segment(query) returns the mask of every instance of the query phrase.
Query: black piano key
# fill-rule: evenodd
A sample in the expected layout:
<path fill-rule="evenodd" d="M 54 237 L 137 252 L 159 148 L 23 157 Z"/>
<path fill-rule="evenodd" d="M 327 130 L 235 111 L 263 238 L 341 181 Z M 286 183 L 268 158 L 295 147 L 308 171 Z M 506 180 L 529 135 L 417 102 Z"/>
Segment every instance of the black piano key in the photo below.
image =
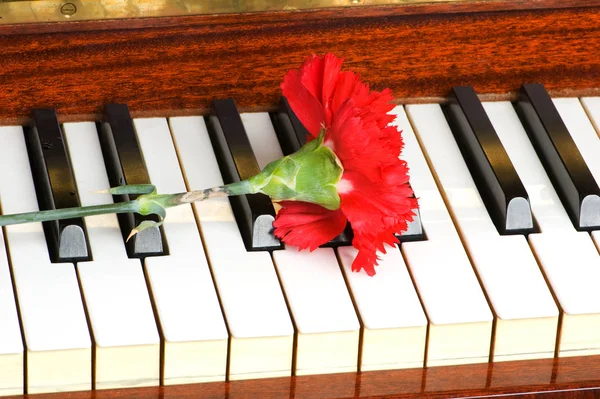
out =
<path fill-rule="evenodd" d="M 210 115 L 207 119 L 207 125 L 211 141 L 225 184 L 245 180 L 261 172 L 253 152 L 235 103 L 232 99 L 213 101 Z M 275 216 L 275 212 L 269 197 L 263 194 L 251 194 L 247 195 L 229 197 L 230 202 L 241 234 L 248 251 L 282 249 L 282 244 L 273 234 L 273 223 Z"/>
<path fill-rule="evenodd" d="M 415 216 L 413 216 L 413 221 L 408 223 L 406 230 L 396 235 L 400 242 L 408 242 L 425 240 L 426 238 L 423 229 L 420 217 L 420 213 L 419 209 L 414 209 Z"/>
<path fill-rule="evenodd" d="M 282 97 L 277 111 L 271 114 L 271 118 L 280 144 L 284 155 L 289 155 L 299 150 L 307 141 L 308 132 L 291 109 L 286 99 Z M 321 246 L 326 247 L 335 247 L 343 245 L 351 245 L 353 237 L 353 231 L 349 222 L 343 231 L 338 236 Z"/>
<path fill-rule="evenodd" d="M 588 231 L 600 228 L 600 190 L 550 97 L 542 84 L 528 84 L 522 86 L 519 98 L 515 104 L 515 108 L 525 128 L 532 143 L 576 229 Z"/>
<path fill-rule="evenodd" d="M 492 220 L 500 234 L 524 234 L 534 232 L 534 223 L 528 195 L 514 167 L 473 88 L 469 87 L 453 87 L 452 91 L 454 98 L 445 108 L 448 120 L 458 145 L 471 173 Z"/>
<path fill-rule="evenodd" d="M 127 105 L 121 104 L 110 104 L 105 106 L 105 115 L 106 121 L 98 125 L 99 136 L 104 160 L 111 187 L 132 184 L 151 184 L 139 146 L 131 117 Z M 144 230 L 133 236 L 127 243 L 128 256 L 134 258 L 142 258 L 148 256 L 165 255 L 167 251 L 161 228 L 152 227 Z M 159 221 L 158 216 L 154 215 L 143 216 L 136 213 L 118 215 L 119 222 L 124 240 L 128 237 L 131 231 L 144 220 Z M 134 200 L 138 195 L 114 195 L 115 202 Z"/>
<path fill-rule="evenodd" d="M 285 97 L 281 97 L 278 110 L 270 115 L 276 129 L 276 133 L 284 155 L 288 155 L 297 151 L 306 143 L 309 133 L 292 110 L 290 105 Z"/>
<path fill-rule="evenodd" d="M 25 138 L 40 210 L 50 210 L 77 207 L 81 206 L 78 197 L 75 183 L 61 129 L 54 109 L 35 109 L 33 113 L 33 122 L 31 126 L 25 129 Z M 90 260 L 90 252 L 83 217 L 56 221 L 44 222 L 43 226 L 52 262 L 73 262 Z"/>

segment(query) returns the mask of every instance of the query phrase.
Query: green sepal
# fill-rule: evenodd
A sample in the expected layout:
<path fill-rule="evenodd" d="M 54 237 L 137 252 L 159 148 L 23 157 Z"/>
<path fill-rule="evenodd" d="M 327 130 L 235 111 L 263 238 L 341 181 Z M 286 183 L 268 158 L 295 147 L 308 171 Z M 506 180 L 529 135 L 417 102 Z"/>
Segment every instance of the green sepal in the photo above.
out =
<path fill-rule="evenodd" d="M 324 131 L 323 129 L 318 137 L 304 145 L 299 151 L 268 164 L 263 171 L 249 180 L 251 184 L 256 190 L 268 195 L 274 200 L 294 200 L 318 204 L 328 209 L 334 210 L 340 207 L 340 199 L 335 185 L 340 179 L 343 173 L 343 169 L 334 152 L 328 147 L 323 145 Z"/>
<path fill-rule="evenodd" d="M 148 228 L 154 227 L 158 227 L 163 224 L 164 220 L 164 218 L 163 218 L 158 222 L 147 220 L 143 221 L 131 231 L 126 240 L 126 243 L 130 238 L 144 230 Z"/>
<path fill-rule="evenodd" d="M 137 200 L 138 208 L 137 212 L 142 215 L 146 215 L 155 214 L 161 216 L 163 219 L 166 215 L 166 208 L 165 204 L 169 202 L 167 201 L 174 195 L 164 195 L 151 194 L 139 196 Z"/>
<path fill-rule="evenodd" d="M 139 208 L 137 212 L 143 215 L 157 214 L 160 219 L 158 222 L 147 220 L 143 221 L 131 231 L 126 241 L 127 241 L 136 234 L 148 228 L 155 227 L 162 225 L 166 216 L 166 210 L 157 200 L 168 196 L 162 195 L 152 195 L 148 196 L 142 196 L 138 198 L 138 204 Z"/>

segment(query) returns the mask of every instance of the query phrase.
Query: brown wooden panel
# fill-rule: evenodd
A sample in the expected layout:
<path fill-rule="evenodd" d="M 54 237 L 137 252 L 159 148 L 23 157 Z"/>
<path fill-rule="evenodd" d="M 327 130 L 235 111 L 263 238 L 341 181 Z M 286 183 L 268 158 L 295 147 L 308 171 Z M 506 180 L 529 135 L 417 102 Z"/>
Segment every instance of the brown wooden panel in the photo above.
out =
<path fill-rule="evenodd" d="M 400 102 L 443 99 L 452 85 L 472 84 L 481 94 L 505 95 L 515 92 L 523 82 L 543 82 L 552 93 L 577 94 L 599 87 L 600 73 L 600 7 L 589 7 L 468 13 L 448 13 L 448 5 L 421 7 L 431 13 L 416 13 L 407 6 L 385 7 L 354 15 L 340 14 L 327 10 L 304 13 L 280 13 L 187 17 L 182 25 L 174 25 L 174 19 L 154 19 L 151 26 L 101 30 L 106 21 L 82 23 L 80 31 L 46 33 L 14 34 L 20 27 L 7 27 L 0 39 L 0 123 L 23 123 L 33 107 L 56 107 L 62 120 L 79 120 L 99 117 L 102 105 L 108 102 L 127 102 L 135 116 L 205 113 L 212 98 L 233 96 L 243 111 L 268 109 L 276 104 L 279 94 L 279 83 L 287 70 L 298 66 L 308 54 L 331 51 L 346 59 L 346 66 L 358 72 L 377 89 L 391 87 Z"/>

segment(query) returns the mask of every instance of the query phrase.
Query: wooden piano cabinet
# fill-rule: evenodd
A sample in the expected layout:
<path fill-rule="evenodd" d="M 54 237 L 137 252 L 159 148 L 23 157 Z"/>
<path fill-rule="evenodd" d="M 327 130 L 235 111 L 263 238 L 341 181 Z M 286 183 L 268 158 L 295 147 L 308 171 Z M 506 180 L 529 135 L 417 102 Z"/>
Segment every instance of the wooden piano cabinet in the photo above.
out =
<path fill-rule="evenodd" d="M 311 11 L 149 18 L 145 19 L 0 26 L 0 124 L 26 124 L 34 107 L 55 107 L 61 121 L 99 120 L 105 103 L 127 103 L 134 117 L 205 114 L 212 99 L 233 97 L 242 111 L 274 110 L 280 98 L 279 85 L 286 70 L 298 67 L 308 54 L 332 52 L 345 59 L 345 67 L 358 72 L 375 89 L 392 88 L 398 103 L 444 101 L 452 85 L 471 85 L 486 99 L 511 99 L 523 83 L 542 82 L 553 95 L 566 96 L 600 93 L 600 1 L 569 0 L 495 1 L 366 7 Z M 545 391 L 547 397 L 600 397 L 600 364 L 598 356 L 447 367 L 284 378 L 163 387 L 33 395 L 36 399 L 65 398 L 261 398 L 282 397 L 305 398 L 332 397 L 340 398 L 471 397 L 521 394 L 525 398 Z"/>
<path fill-rule="evenodd" d="M 345 59 L 345 67 L 356 71 L 375 89 L 391 88 L 399 102 L 442 101 L 452 85 L 472 85 L 478 93 L 493 96 L 514 94 L 522 83 L 542 82 L 552 94 L 569 95 L 593 92 L 600 80 L 600 2 L 589 0 L 490 0 L 484 1 L 325 9 L 315 11 L 209 15 L 81 22 L 11 25 L 0 25 L 0 123 L 25 123 L 33 107 L 54 107 L 62 121 L 100 118 L 105 103 L 127 103 L 133 116 L 197 114 L 206 113 L 213 98 L 233 97 L 242 111 L 273 109 L 279 100 L 279 85 L 285 72 L 298 66 L 309 54 L 331 52 Z"/>

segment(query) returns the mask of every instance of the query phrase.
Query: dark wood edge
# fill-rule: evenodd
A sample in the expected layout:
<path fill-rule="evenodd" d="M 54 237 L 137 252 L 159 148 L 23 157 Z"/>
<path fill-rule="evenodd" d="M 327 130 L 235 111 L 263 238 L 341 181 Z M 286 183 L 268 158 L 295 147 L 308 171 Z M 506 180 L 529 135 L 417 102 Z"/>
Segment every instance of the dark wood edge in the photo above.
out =
<path fill-rule="evenodd" d="M 279 378 L 159 387 L 154 387 L 18 396 L 11 396 L 6 399 L 29 397 L 33 399 L 103 399 L 136 398 L 142 399 L 159 398 L 234 398 L 246 397 L 267 399 L 272 398 L 398 398 L 446 398 L 515 395 L 524 396 L 542 393 L 553 394 L 545 397 L 586 397 L 599 394 L 600 383 L 600 356 L 581 357 L 505 362 L 490 364 L 479 364 L 416 369 Z"/>

